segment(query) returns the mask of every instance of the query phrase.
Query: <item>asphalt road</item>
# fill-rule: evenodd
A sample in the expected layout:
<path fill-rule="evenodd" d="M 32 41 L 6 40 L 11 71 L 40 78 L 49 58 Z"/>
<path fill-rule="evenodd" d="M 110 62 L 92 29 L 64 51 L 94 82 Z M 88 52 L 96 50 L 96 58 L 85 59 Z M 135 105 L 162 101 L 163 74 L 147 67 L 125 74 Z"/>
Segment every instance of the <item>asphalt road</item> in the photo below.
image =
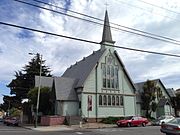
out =
<path fill-rule="evenodd" d="M 20 127 L 7 126 L 2 124 L 0 124 L 0 135 L 165 135 L 160 132 L 160 127 L 156 126 L 140 127 L 121 128 L 112 128 L 96 129 L 80 130 L 64 131 L 60 131 L 52 132 L 54 131 L 49 132 L 45 132 L 35 131 L 27 129 Z"/>

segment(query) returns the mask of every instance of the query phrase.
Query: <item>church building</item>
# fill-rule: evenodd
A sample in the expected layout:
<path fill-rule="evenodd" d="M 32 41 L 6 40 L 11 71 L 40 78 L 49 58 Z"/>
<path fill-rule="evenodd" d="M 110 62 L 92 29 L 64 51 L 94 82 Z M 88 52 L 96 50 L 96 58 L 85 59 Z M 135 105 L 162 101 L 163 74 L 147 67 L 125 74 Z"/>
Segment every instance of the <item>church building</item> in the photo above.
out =
<path fill-rule="evenodd" d="M 98 50 L 93 52 L 92 54 L 73 65 L 68 68 L 61 77 L 41 77 L 41 86 L 47 86 L 51 88 L 54 93 L 54 102 L 55 100 L 54 109 L 54 114 L 64 116 L 76 116 L 85 117 L 89 119 L 96 120 L 107 117 L 111 116 L 115 117 L 136 115 L 136 98 L 135 87 L 120 57 L 115 49 L 114 45 L 115 43 L 112 39 L 111 30 L 107 10 L 105 14 L 103 31 L 101 44 L 101 48 Z M 36 76 L 35 81 L 35 86 L 38 86 L 40 77 Z"/>

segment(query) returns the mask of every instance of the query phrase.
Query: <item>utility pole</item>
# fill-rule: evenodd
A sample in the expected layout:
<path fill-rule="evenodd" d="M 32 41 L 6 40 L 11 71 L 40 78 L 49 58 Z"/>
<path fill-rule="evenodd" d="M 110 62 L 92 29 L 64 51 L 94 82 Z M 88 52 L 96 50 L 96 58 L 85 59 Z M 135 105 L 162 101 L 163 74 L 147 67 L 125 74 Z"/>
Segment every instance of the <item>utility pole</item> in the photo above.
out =
<path fill-rule="evenodd" d="M 40 93 L 41 85 L 41 81 L 42 67 L 42 55 L 38 54 L 40 55 L 40 64 L 39 77 L 39 83 L 38 90 L 37 101 L 36 108 L 35 121 L 35 126 L 34 124 L 35 128 L 37 128 L 38 122 L 38 117 L 39 105 Z M 31 53 L 28 54 L 32 55 L 36 55 L 37 54 Z"/>

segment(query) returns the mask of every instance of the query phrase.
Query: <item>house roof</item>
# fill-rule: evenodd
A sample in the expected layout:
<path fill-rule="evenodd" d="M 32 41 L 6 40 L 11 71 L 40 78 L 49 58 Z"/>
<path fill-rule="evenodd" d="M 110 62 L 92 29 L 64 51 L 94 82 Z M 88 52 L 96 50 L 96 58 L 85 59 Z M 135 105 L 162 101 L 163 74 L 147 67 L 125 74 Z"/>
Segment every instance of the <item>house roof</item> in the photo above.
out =
<path fill-rule="evenodd" d="M 135 83 L 136 92 L 137 96 L 137 102 L 143 102 L 141 101 L 140 92 L 141 94 L 144 90 L 143 89 L 143 87 L 146 82 L 147 81 L 143 82 Z M 157 85 L 158 81 L 162 86 L 169 97 L 170 97 L 169 92 L 168 94 L 167 90 L 163 84 L 160 79 L 155 79 L 150 81 L 154 81 Z"/>
<path fill-rule="evenodd" d="M 135 83 L 135 87 L 138 94 L 139 93 L 143 92 L 143 87 L 146 82 L 146 81 L 143 82 Z M 165 86 L 163 84 L 160 79 L 155 79 L 150 81 L 153 81 L 157 84 L 159 82 L 165 90 L 167 94 L 167 92 Z"/>
<path fill-rule="evenodd" d="M 41 76 L 41 86 L 46 87 L 52 88 L 53 82 L 53 77 L 49 77 Z M 38 87 L 39 85 L 39 76 L 35 76 L 35 87 Z"/>
<path fill-rule="evenodd" d="M 166 89 L 170 97 L 172 98 L 176 97 L 175 90 L 174 92 L 173 88 L 170 88 Z"/>
<path fill-rule="evenodd" d="M 56 100 L 76 100 L 78 99 L 74 89 L 74 87 L 77 82 L 77 80 L 76 79 L 61 77 L 46 77 L 42 76 L 41 79 L 41 87 L 49 87 L 50 89 L 54 88 L 55 92 L 56 98 Z M 39 76 L 35 76 L 35 87 L 38 87 L 39 85 Z M 53 86 L 54 84 L 54 87 Z"/>
<path fill-rule="evenodd" d="M 66 77 L 71 78 L 78 79 L 78 84 L 77 82 L 76 88 L 81 87 L 83 87 L 84 83 L 88 76 L 99 60 L 105 51 L 105 48 L 104 50 L 100 49 L 100 50 L 93 52 L 92 54 L 80 61 L 75 64 L 67 69 L 62 76 L 62 77 Z"/>
<path fill-rule="evenodd" d="M 77 82 L 77 80 L 76 79 L 61 77 L 55 77 L 54 79 L 54 83 L 56 96 L 56 100 L 77 100 L 78 98 L 76 93 L 75 92 L 74 87 Z"/>

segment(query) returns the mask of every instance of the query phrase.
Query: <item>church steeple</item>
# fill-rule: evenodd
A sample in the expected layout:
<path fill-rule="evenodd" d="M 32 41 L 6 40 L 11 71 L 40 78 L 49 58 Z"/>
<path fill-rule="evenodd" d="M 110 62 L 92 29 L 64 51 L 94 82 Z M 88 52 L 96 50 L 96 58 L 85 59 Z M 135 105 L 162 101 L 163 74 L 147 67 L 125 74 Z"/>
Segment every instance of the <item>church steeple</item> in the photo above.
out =
<path fill-rule="evenodd" d="M 101 44 L 103 48 L 106 47 L 102 44 L 108 44 L 112 45 L 116 42 L 112 40 L 112 38 L 110 26 L 109 21 L 107 9 L 105 13 L 104 23 L 103 32 Z"/>

